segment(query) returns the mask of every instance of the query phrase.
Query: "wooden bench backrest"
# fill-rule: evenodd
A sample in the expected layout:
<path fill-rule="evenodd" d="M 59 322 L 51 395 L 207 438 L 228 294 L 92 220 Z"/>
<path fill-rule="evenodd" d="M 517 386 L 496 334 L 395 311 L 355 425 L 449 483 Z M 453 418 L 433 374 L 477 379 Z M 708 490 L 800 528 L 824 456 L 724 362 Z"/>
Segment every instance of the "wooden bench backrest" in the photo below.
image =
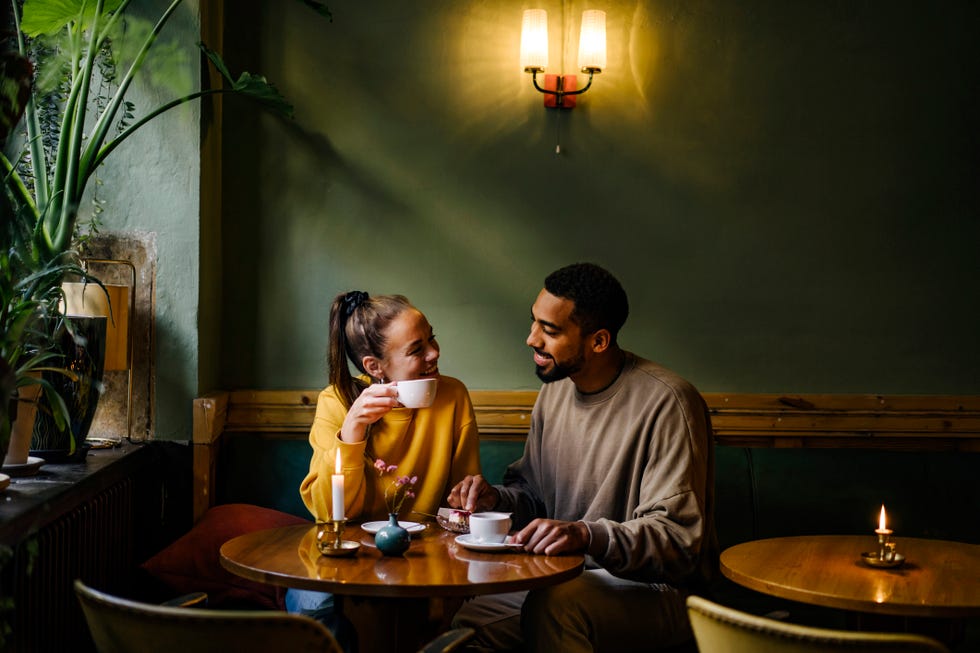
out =
<path fill-rule="evenodd" d="M 899 450 L 957 451 L 980 451 L 980 396 L 817 394 L 795 395 L 730 393 L 703 393 L 712 417 L 713 435 L 717 445 L 748 447 L 852 448 Z M 211 393 L 194 401 L 193 429 L 195 520 L 212 504 L 215 464 L 222 439 L 237 433 L 265 433 L 269 438 L 305 439 L 312 424 L 319 390 L 243 390 Z M 470 390 L 482 440 L 524 440 L 537 391 L 488 391 Z"/>

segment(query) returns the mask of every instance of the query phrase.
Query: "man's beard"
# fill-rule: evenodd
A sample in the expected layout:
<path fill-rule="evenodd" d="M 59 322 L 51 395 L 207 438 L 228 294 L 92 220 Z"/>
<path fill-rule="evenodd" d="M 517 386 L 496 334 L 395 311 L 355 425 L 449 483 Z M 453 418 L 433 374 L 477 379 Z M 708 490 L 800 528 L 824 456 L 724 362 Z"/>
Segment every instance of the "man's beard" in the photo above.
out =
<path fill-rule="evenodd" d="M 535 373 L 542 382 L 549 383 L 563 379 L 581 370 L 584 364 L 584 356 L 580 351 L 577 356 L 568 362 L 560 363 L 552 357 L 553 364 L 550 370 L 546 372 L 543 367 L 536 365 Z"/>

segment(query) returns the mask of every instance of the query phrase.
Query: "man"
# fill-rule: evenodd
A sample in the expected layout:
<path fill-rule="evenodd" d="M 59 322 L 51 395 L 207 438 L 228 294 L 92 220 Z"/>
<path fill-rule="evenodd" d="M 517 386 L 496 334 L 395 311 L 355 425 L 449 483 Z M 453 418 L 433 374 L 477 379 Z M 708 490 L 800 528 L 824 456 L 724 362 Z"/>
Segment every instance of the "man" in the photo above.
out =
<path fill-rule="evenodd" d="M 713 522 L 713 453 L 706 404 L 693 386 L 669 370 L 620 348 L 616 338 L 628 315 L 627 296 L 616 278 L 596 264 L 581 263 L 565 267 L 549 275 L 532 308 L 532 322 L 527 344 L 531 347 L 538 377 L 544 382 L 532 412 L 532 420 L 523 457 L 508 467 L 502 486 L 492 486 L 480 476 L 467 477 L 450 491 L 449 505 L 473 511 L 494 509 L 513 512 L 517 533 L 511 538 L 531 554 L 586 553 L 587 569 L 577 580 L 531 592 L 480 597 L 463 605 L 454 622 L 478 629 L 475 649 L 555 652 L 648 650 L 675 645 L 691 638 L 685 605 L 686 596 L 708 584 L 718 559 Z"/>

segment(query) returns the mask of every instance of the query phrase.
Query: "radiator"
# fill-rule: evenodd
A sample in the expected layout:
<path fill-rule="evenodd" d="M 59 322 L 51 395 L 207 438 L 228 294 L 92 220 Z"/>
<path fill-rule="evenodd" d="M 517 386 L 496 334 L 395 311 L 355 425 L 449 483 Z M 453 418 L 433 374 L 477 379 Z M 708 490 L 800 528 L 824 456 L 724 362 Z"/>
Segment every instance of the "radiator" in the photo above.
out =
<path fill-rule="evenodd" d="M 93 650 L 85 620 L 73 588 L 74 579 L 80 578 L 88 585 L 112 593 L 123 593 L 134 563 L 134 480 L 125 479 L 101 492 L 85 503 L 46 526 L 17 546 L 10 563 L 13 605 L 6 618 L 11 630 L 5 650 L 34 653 L 89 651 Z"/>

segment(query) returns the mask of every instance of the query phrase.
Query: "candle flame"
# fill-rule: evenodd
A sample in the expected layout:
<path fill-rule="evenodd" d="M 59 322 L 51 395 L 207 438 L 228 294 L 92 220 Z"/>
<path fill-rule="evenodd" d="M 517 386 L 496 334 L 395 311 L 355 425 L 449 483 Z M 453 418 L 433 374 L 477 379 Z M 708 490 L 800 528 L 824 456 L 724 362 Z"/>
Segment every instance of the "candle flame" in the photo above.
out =
<path fill-rule="evenodd" d="M 341 454 L 338 448 L 336 452 L 335 467 L 335 474 L 341 474 L 342 472 Z"/>
<path fill-rule="evenodd" d="M 885 508 L 883 504 L 880 511 L 879 524 L 879 530 L 886 531 L 886 517 Z"/>

